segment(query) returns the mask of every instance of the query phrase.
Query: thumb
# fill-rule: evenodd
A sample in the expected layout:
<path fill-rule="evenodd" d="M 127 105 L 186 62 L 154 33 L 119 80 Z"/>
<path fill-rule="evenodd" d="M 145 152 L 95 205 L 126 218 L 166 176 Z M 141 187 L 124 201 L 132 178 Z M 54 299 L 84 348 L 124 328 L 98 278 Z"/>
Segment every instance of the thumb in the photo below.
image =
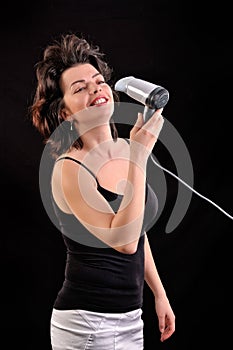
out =
<path fill-rule="evenodd" d="M 137 119 L 132 129 L 131 130 L 130 135 L 131 133 L 131 137 L 135 135 L 138 131 L 143 126 L 144 122 L 142 113 L 139 112 L 138 115 Z"/>
<path fill-rule="evenodd" d="M 138 129 L 142 127 L 144 123 L 143 116 L 143 114 L 139 112 L 138 113 L 137 119 L 134 126 L 134 127 L 138 128 Z"/>
<path fill-rule="evenodd" d="M 165 321 L 163 317 L 162 316 L 159 320 L 159 329 L 161 333 L 162 335 L 165 329 Z"/>

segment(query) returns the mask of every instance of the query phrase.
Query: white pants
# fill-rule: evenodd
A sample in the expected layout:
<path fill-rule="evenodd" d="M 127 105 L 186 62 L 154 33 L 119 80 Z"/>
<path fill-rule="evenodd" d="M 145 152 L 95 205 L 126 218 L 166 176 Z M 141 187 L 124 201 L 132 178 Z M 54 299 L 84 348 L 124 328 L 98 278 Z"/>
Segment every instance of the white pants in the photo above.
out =
<path fill-rule="evenodd" d="M 142 313 L 142 309 L 139 309 L 125 313 L 100 313 L 81 310 L 59 310 L 53 309 L 51 320 L 51 342 L 53 350 L 87 350 L 91 349 L 98 350 L 143 350 L 143 321 L 141 317 Z"/>

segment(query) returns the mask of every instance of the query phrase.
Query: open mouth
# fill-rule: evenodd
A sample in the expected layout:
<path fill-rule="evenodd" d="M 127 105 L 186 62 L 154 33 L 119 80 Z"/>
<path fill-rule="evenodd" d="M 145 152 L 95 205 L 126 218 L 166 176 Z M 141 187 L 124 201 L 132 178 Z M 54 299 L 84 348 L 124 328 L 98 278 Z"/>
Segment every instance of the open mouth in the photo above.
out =
<path fill-rule="evenodd" d="M 100 106 L 107 103 L 108 99 L 107 99 L 104 97 L 99 97 L 95 99 L 91 104 L 91 106 Z"/>

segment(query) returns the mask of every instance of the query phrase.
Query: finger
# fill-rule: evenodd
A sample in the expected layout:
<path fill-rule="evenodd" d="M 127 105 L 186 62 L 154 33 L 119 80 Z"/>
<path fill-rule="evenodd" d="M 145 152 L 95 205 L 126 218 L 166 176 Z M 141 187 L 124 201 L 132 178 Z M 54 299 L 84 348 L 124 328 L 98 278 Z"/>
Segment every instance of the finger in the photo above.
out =
<path fill-rule="evenodd" d="M 153 123 L 153 119 L 157 117 L 155 116 L 161 115 L 163 110 L 163 108 L 159 108 L 161 109 L 158 109 L 155 111 L 154 112 L 150 118 L 145 122 L 149 124 L 150 124 L 151 120 L 151 118 Z"/>
<path fill-rule="evenodd" d="M 163 126 L 164 121 L 164 117 L 163 119 L 162 115 L 156 115 L 150 122 L 143 125 L 142 129 L 148 132 L 154 136 L 158 137 L 159 134 Z"/>
<path fill-rule="evenodd" d="M 161 112 L 162 114 L 162 109 L 159 109 L 155 111 L 155 112 L 148 120 L 144 125 L 145 128 L 149 128 L 154 125 L 157 120 L 160 120 L 158 119 L 162 116 Z"/>
<path fill-rule="evenodd" d="M 159 317 L 159 329 L 162 334 L 163 334 L 163 333 L 165 329 L 165 317 L 161 317 L 163 316 Z"/>
<path fill-rule="evenodd" d="M 174 332 L 175 331 L 170 328 L 171 327 L 167 327 L 161 335 L 161 339 L 160 337 L 161 342 L 162 342 L 166 340 L 170 337 L 171 337 L 171 336 Z"/>
<path fill-rule="evenodd" d="M 176 324 L 172 323 L 171 324 L 166 326 L 163 332 L 162 334 L 161 332 L 161 341 L 163 341 L 169 338 L 175 331 L 175 325 Z"/>
<path fill-rule="evenodd" d="M 131 130 L 131 134 L 133 134 L 137 132 L 143 125 L 144 124 L 143 115 L 142 113 L 138 113 L 137 119 L 135 123 L 135 124 Z"/>
<path fill-rule="evenodd" d="M 136 127 L 141 128 L 143 126 L 144 122 L 143 118 L 143 114 L 139 112 L 138 115 L 135 125 Z"/>

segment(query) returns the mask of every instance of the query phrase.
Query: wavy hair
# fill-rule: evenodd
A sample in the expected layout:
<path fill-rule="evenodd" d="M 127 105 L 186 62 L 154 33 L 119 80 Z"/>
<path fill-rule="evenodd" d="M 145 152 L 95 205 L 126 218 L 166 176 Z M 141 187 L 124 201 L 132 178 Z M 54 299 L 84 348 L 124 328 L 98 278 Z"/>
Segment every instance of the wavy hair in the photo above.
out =
<path fill-rule="evenodd" d="M 55 158 L 66 151 L 71 146 L 81 150 L 83 143 L 76 130 L 70 131 L 70 122 L 64 121 L 61 115 L 61 111 L 64 106 L 63 99 L 63 94 L 60 87 L 59 82 L 62 73 L 67 69 L 79 63 L 81 64 L 88 63 L 94 66 L 103 76 L 108 84 L 112 74 L 112 70 L 104 59 L 104 53 L 101 52 L 98 46 L 91 45 L 87 40 L 72 33 L 73 34 L 62 34 L 60 40 L 56 40 L 45 48 L 42 59 L 35 64 L 37 84 L 32 104 L 29 108 L 29 114 L 33 124 L 43 137 L 46 144 L 50 142 L 51 150 L 51 154 Z M 113 139 L 116 140 L 118 136 L 116 127 L 112 118 L 110 118 L 110 125 Z M 113 96 L 115 101 L 119 101 L 118 95 L 113 89 Z"/>

